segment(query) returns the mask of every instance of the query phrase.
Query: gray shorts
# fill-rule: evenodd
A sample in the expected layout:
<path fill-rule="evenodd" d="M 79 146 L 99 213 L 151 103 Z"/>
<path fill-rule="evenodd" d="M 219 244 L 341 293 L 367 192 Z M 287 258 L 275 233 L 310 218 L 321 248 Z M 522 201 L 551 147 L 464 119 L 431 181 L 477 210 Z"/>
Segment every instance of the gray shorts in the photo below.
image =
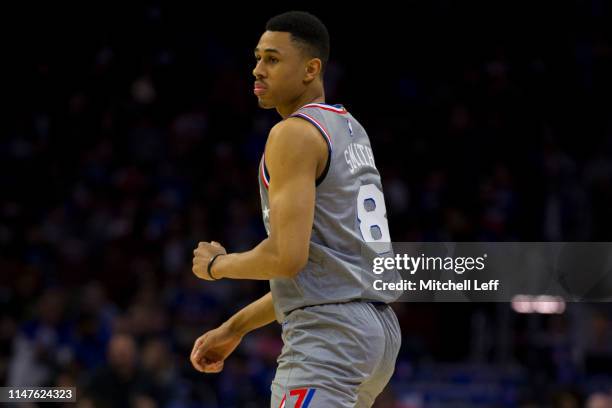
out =
<path fill-rule="evenodd" d="M 290 408 L 371 407 L 375 399 L 382 391 L 393 374 L 396 360 L 401 344 L 401 334 L 397 317 L 389 305 L 356 302 L 310 306 L 291 312 L 282 324 L 283 349 L 277 360 L 278 366 L 271 388 L 272 393 L 271 408 Z"/>

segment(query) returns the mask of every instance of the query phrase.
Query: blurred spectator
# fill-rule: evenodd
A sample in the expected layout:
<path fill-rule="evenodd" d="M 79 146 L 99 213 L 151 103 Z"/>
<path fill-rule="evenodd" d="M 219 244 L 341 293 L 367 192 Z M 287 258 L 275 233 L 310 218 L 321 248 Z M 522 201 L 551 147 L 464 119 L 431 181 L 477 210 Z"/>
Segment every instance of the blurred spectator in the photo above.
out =
<path fill-rule="evenodd" d="M 128 334 L 116 334 L 110 340 L 107 352 L 107 363 L 98 368 L 89 380 L 84 393 L 84 398 L 90 399 L 96 408 L 119 408 L 123 407 L 130 408 L 151 408 L 158 407 L 155 397 L 161 397 L 156 391 L 152 377 L 140 367 L 139 355 L 134 339 Z M 157 401 L 162 402 L 161 398 Z"/>

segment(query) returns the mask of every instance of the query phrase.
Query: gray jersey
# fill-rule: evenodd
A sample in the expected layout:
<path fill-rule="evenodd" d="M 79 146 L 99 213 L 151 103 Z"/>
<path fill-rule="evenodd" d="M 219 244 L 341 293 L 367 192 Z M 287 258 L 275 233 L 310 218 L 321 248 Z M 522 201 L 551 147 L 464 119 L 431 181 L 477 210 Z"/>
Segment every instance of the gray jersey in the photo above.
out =
<path fill-rule="evenodd" d="M 394 270 L 375 275 L 372 268 L 373 258 L 377 256 L 393 256 L 380 175 L 376 167 L 368 135 L 359 122 L 340 105 L 307 104 L 290 116 L 302 118 L 316 127 L 328 144 L 329 158 L 324 172 L 317 180 L 314 218 L 307 265 L 293 278 L 278 278 L 269 280 L 277 319 L 281 323 L 287 313 L 301 307 L 329 303 L 338 303 L 356 300 L 365 300 L 389 303 L 397 299 L 402 291 L 373 291 L 373 281 L 380 280 L 387 282 L 400 280 L 399 274 Z M 259 182 L 264 224 L 267 232 L 270 233 L 268 189 L 270 178 L 263 154 L 259 168 Z"/>

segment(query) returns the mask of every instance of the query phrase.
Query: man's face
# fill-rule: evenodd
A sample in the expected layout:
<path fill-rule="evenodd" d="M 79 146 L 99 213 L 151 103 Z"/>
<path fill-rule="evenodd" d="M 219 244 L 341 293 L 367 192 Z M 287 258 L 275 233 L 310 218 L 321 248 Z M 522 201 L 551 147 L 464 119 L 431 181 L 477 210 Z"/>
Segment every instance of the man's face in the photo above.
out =
<path fill-rule="evenodd" d="M 133 339 L 127 335 L 117 334 L 111 339 L 108 347 L 107 356 L 109 364 L 117 370 L 124 372 L 131 372 L 136 364 L 137 352 Z"/>
<path fill-rule="evenodd" d="M 260 107 L 268 109 L 289 103 L 296 99 L 305 88 L 304 79 L 306 72 L 306 59 L 299 48 L 291 40 L 291 34 L 286 32 L 265 31 L 255 49 L 256 65 L 252 73 L 255 77 L 254 92 L 258 99 Z"/>

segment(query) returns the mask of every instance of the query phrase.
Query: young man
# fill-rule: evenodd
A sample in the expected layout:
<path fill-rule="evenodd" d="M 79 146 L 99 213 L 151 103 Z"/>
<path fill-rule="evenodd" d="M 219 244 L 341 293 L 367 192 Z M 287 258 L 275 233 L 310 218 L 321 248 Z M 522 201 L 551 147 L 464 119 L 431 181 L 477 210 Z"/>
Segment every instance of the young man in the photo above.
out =
<path fill-rule="evenodd" d="M 400 328 L 394 312 L 387 304 L 397 299 L 399 294 L 371 290 L 371 260 L 378 255 L 391 253 L 389 232 L 380 176 L 376 168 L 368 136 L 362 126 L 342 106 L 325 104 L 323 75 L 329 54 L 329 37 L 326 27 L 313 15 L 303 12 L 290 12 L 271 18 L 255 49 L 254 88 L 260 107 L 266 109 L 275 108 L 284 119 L 271 129 L 259 167 L 259 179 L 263 216 L 268 238 L 248 252 L 227 254 L 219 242 L 201 243 L 194 252 L 193 271 L 201 279 L 264 279 L 270 281 L 271 292 L 241 310 L 219 327 L 206 333 L 195 341 L 190 362 L 201 372 L 214 373 L 222 370 L 224 361 L 248 332 L 277 320 L 282 326 L 283 347 L 272 387 L 271 408 L 370 407 L 392 375 L 401 341 Z M 381 275 L 376 279 L 391 280 L 398 277 Z"/>

